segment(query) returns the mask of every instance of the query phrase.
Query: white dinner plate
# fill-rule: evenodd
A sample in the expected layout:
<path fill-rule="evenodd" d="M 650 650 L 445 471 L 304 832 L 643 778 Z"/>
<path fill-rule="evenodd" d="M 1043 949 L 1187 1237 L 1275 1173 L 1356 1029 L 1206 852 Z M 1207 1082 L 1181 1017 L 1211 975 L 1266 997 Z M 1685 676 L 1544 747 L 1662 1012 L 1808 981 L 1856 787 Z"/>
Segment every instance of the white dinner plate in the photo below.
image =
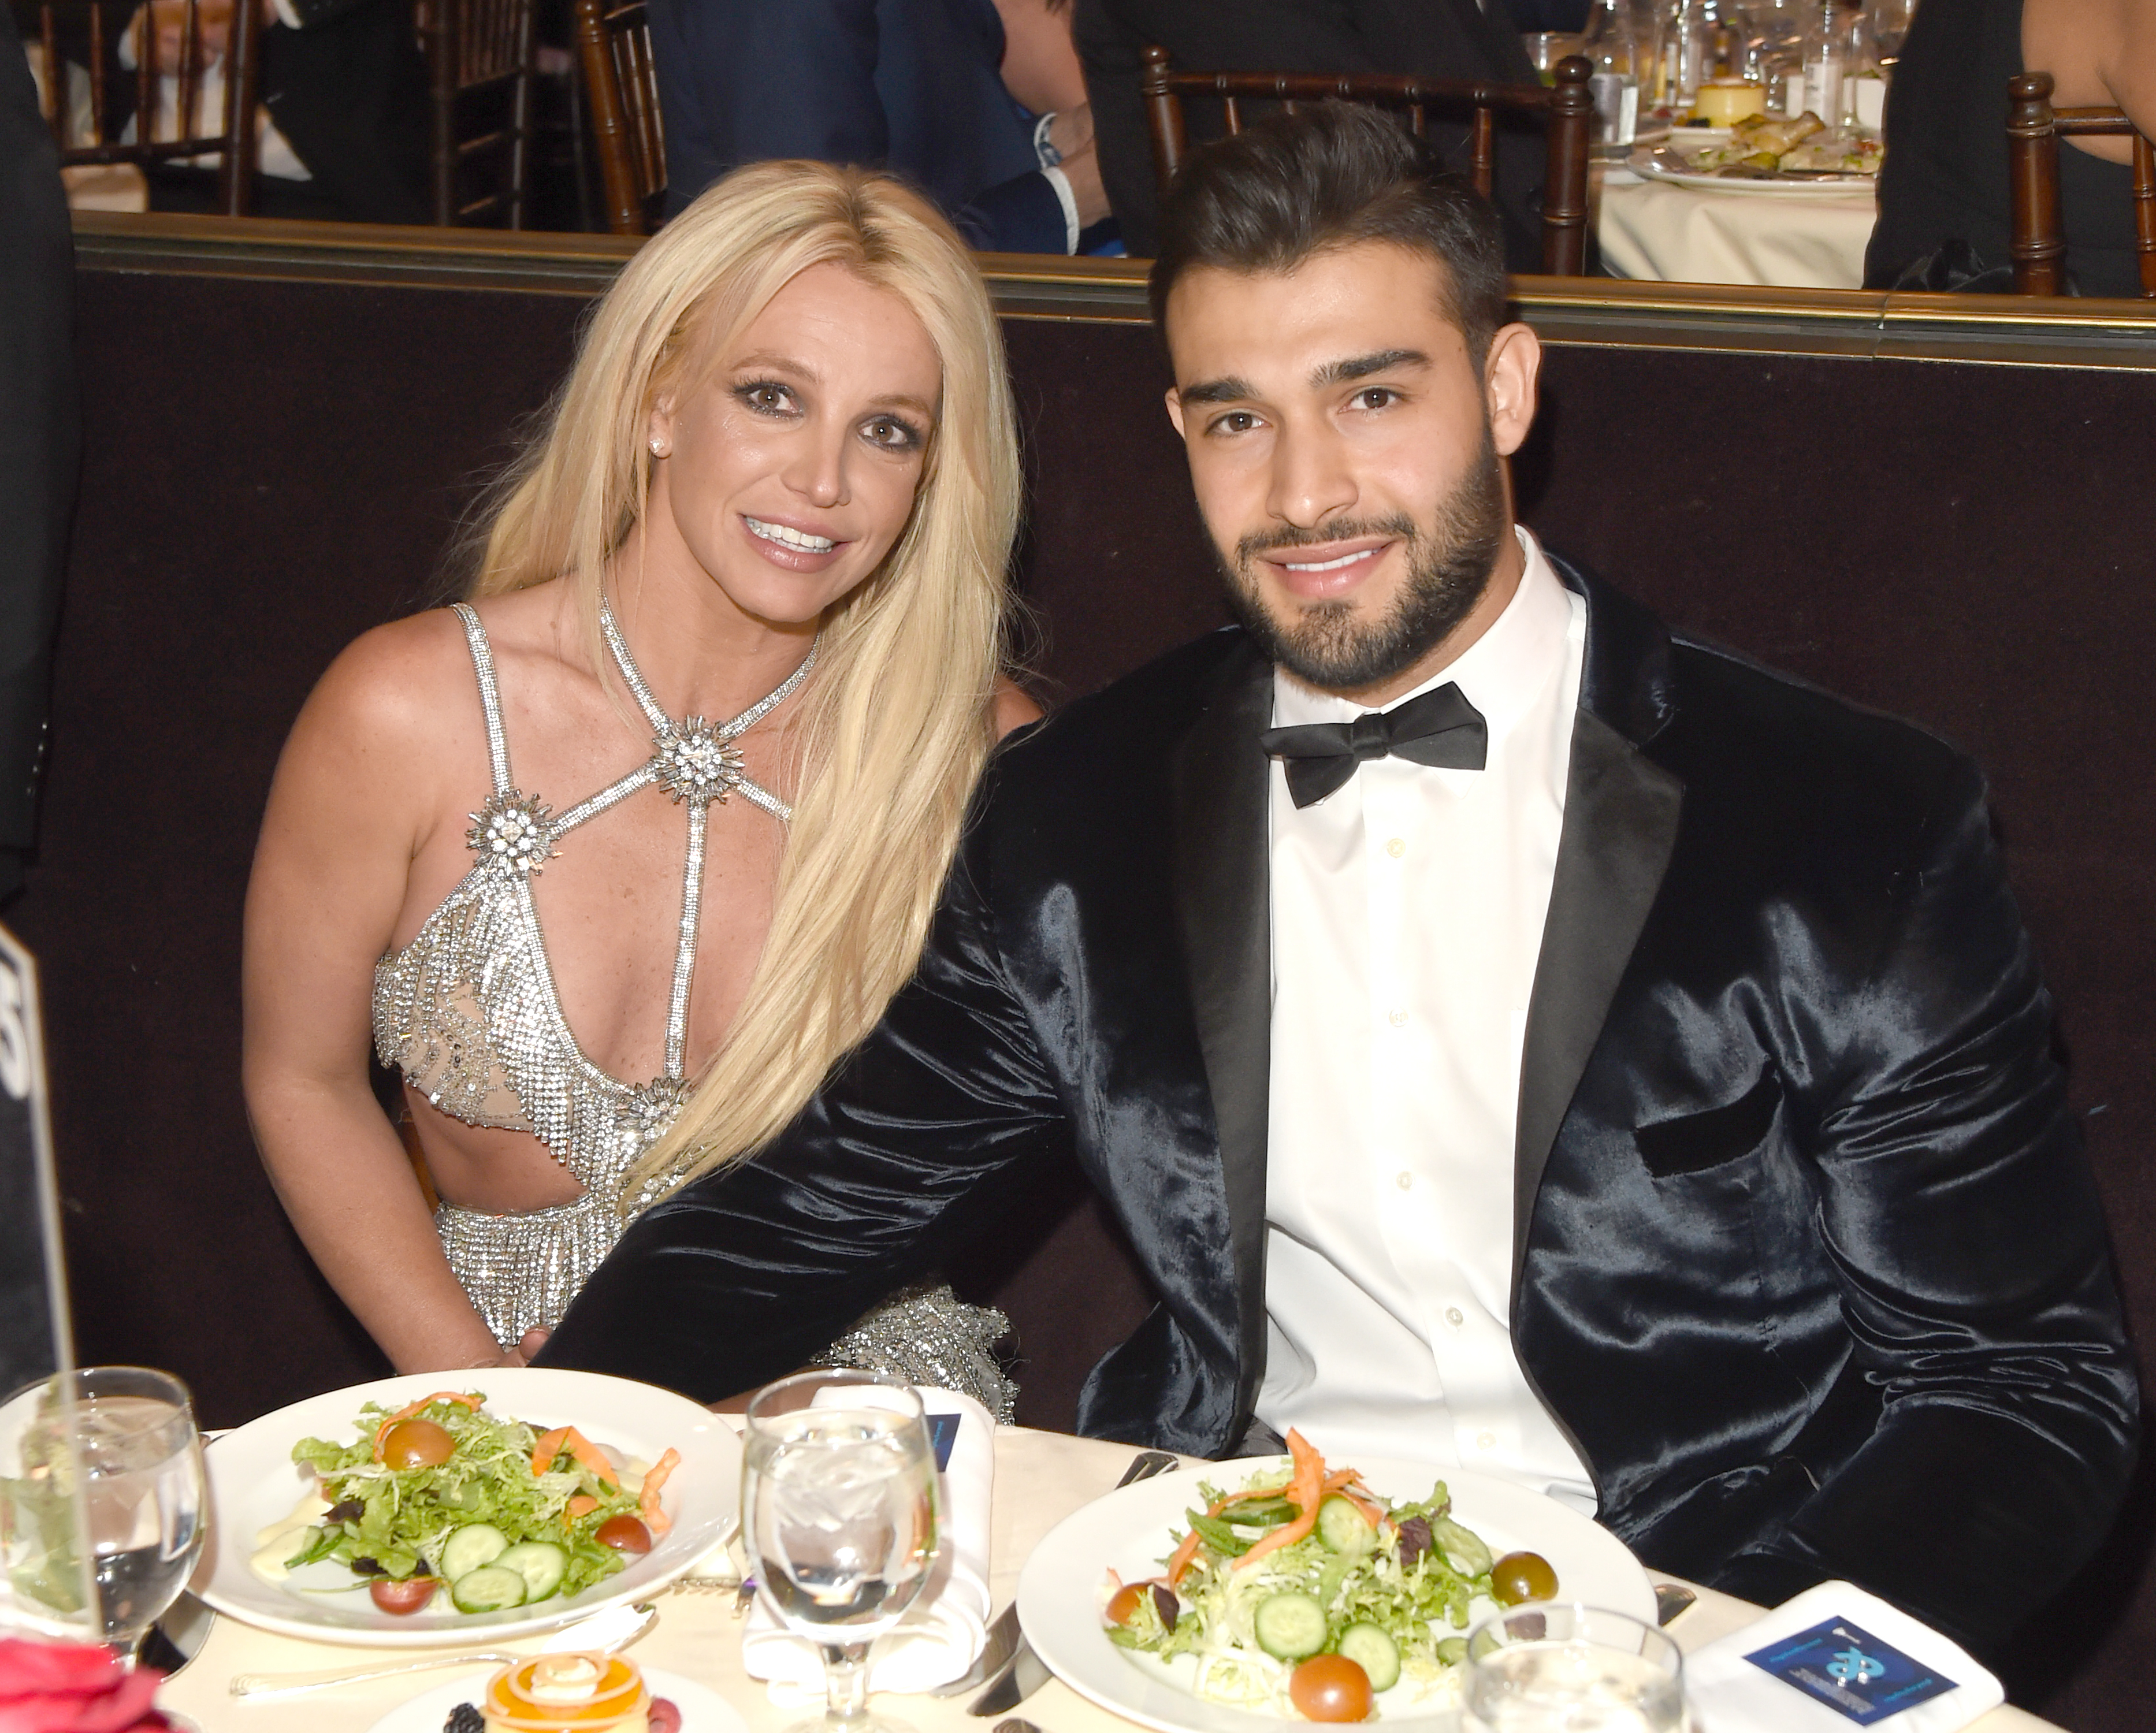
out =
<path fill-rule="evenodd" d="M 1024 1567 L 1016 1600 L 1024 1634 L 1045 1664 L 1074 1689 L 1107 1710 L 1164 1733 L 1277 1733 L 1280 1716 L 1203 1700 L 1182 1683 L 1194 1664 L 1188 1657 L 1168 1664 L 1121 1649 L 1109 1641 L 1101 1609 L 1106 1571 L 1112 1567 L 1125 1582 L 1156 1576 L 1204 1481 L 1224 1491 L 1235 1489 L 1282 1458 L 1203 1464 L 1121 1488 L 1075 1512 L 1049 1533 Z M 1445 1479 L 1453 1500 L 1453 1518 L 1478 1534 L 1497 1555 L 1528 1549 L 1548 1559 L 1558 1578 L 1559 1598 L 1625 1612 L 1651 1625 L 1657 1617 L 1651 1583 L 1627 1548 L 1605 1529 L 1554 1500 L 1491 1476 L 1425 1464 L 1357 1457 L 1370 1489 L 1399 1502 L 1426 1499 L 1435 1479 Z M 1434 1704 L 1391 1705 L 1381 1696 L 1378 1706 L 1386 1727 L 1435 1729 L 1455 1725 L 1453 1710 Z M 1478 1599 L 1471 1619 L 1496 1609 Z"/>
<path fill-rule="evenodd" d="M 731 1534 L 737 1515 L 742 1450 L 737 1434 L 716 1415 L 668 1390 L 595 1374 L 547 1368 L 501 1368 L 393 1377 L 316 1397 L 262 1417 L 213 1442 L 206 1451 L 213 1512 L 203 1557 L 189 1587 L 209 1607 L 254 1626 L 299 1638 L 367 1647 L 421 1648 L 501 1640 L 545 1631 L 614 1605 L 645 1597 L 679 1577 Z M 309 1436 L 342 1442 L 356 1438 L 360 1407 L 370 1401 L 393 1408 L 443 1389 L 482 1393 L 491 1413 L 542 1428 L 573 1424 L 590 1439 L 651 1463 L 670 1446 L 682 1459 L 666 1482 L 661 1500 L 674 1525 L 649 1553 L 580 1594 L 494 1613 L 467 1614 L 442 1609 L 399 1617 L 379 1612 L 362 1588 L 341 1588 L 349 1573 L 325 1563 L 273 1584 L 249 1568 L 259 1531 L 287 1516 L 313 1484 L 312 1470 L 291 1461 L 293 1445 Z M 340 1585 L 336 1592 L 319 1592 L 300 1586 L 302 1582 Z"/>
<path fill-rule="evenodd" d="M 671 1700 L 682 1710 L 682 1733 L 747 1733 L 748 1725 L 741 1714 L 713 1691 L 695 1681 L 665 1670 L 647 1669 L 643 1675 L 652 1695 Z M 495 1669 L 489 1669 L 432 1689 L 399 1706 L 375 1722 L 368 1733 L 440 1733 L 450 1712 L 461 1702 L 476 1702 Z"/>
<path fill-rule="evenodd" d="M 1625 166 L 1644 178 L 1720 192 L 1785 197 L 1845 197 L 1877 186 L 1877 176 L 1854 173 L 1781 179 L 1749 179 L 1727 177 L 1707 172 L 1693 172 L 1681 166 L 1690 156 L 1711 145 L 1726 142 L 1731 135 L 1727 128 L 1672 128 L 1666 138 L 1634 150 Z"/>

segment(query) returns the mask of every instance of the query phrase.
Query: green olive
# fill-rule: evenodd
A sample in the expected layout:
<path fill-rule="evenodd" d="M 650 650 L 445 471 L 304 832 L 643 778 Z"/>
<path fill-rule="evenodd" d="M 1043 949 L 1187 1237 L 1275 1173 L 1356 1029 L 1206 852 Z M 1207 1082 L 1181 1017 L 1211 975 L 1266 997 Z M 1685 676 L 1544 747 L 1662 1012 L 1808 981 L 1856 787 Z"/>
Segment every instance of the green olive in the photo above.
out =
<path fill-rule="evenodd" d="M 1558 1595 L 1558 1577 L 1548 1561 L 1539 1554 L 1520 1551 L 1502 1556 L 1491 1566 L 1492 1597 L 1500 1606 L 1509 1607 L 1524 1602 L 1549 1601 Z"/>

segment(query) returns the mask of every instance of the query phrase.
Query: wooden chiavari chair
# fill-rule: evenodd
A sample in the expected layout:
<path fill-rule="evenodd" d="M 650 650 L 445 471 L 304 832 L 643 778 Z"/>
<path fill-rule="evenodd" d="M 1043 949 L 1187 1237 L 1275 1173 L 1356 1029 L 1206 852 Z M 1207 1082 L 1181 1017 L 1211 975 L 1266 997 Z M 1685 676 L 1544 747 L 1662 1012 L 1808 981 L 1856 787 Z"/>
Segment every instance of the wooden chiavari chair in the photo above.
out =
<path fill-rule="evenodd" d="M 253 0 L 163 0 L 140 8 L 133 0 L 74 0 L 59 7 L 48 0 L 39 8 L 38 55 L 46 114 L 63 166 L 131 163 L 145 169 L 215 153 L 219 161 L 218 202 L 224 214 L 244 217 L 251 211 L 257 140 L 255 126 L 261 16 Z M 203 131 L 199 110 L 207 79 L 220 68 L 223 84 L 218 126 Z M 75 76 L 86 78 L 89 100 L 87 134 L 76 136 L 70 94 Z M 176 81 L 173 136 L 161 136 L 167 75 Z M 131 117 L 116 113 L 114 81 L 129 79 L 135 88 Z M 79 32 L 73 44 L 85 50 L 85 64 L 73 72 L 61 43 L 67 32 Z M 177 49 L 167 58 L 161 45 L 162 25 L 177 25 Z M 121 69 L 120 49 L 131 34 L 136 65 L 131 74 Z M 135 138 L 123 139 L 129 117 L 134 121 Z"/>
<path fill-rule="evenodd" d="M 2061 213 L 2058 139 L 2063 136 L 2116 136 L 2133 138 L 2133 187 L 2138 269 L 2142 296 L 2156 298 L 2156 147 L 2118 107 L 2053 107 L 2050 100 L 2055 81 L 2049 73 L 2030 72 L 2010 79 L 2007 131 L 2011 213 L 2010 249 L 2017 293 L 2033 295 L 2056 295 L 2065 293 L 2067 244 Z"/>
<path fill-rule="evenodd" d="M 576 0 L 577 28 L 593 127 L 602 172 L 608 230 L 616 234 L 639 235 L 651 233 L 655 205 L 667 187 L 663 129 L 644 0 Z"/>
<path fill-rule="evenodd" d="M 528 194 L 535 49 L 533 0 L 424 0 L 420 33 L 426 44 L 431 80 L 434 222 L 443 226 L 469 224 L 500 215 L 509 229 L 523 228 Z M 491 158 L 494 172 L 490 189 L 471 199 L 463 197 L 466 165 Z M 460 124 L 474 110 L 501 121 L 470 137 L 460 136 Z"/>
<path fill-rule="evenodd" d="M 1553 87 L 1380 75 L 1172 71 L 1167 49 L 1146 49 L 1141 87 L 1152 136 L 1158 182 L 1163 191 L 1188 152 L 1183 107 L 1186 97 L 1212 97 L 1222 101 L 1228 134 L 1242 131 L 1241 102 L 1271 100 L 1292 113 L 1298 103 L 1334 99 L 1406 110 L 1413 132 L 1426 137 L 1430 109 L 1472 109 L 1469 170 L 1474 186 L 1486 198 L 1491 195 L 1495 165 L 1496 116 L 1501 111 L 1546 117 L 1548 164 L 1543 221 L 1543 269 L 1550 275 L 1581 275 L 1585 270 L 1592 105 L 1589 62 L 1576 55 L 1558 63 Z"/>

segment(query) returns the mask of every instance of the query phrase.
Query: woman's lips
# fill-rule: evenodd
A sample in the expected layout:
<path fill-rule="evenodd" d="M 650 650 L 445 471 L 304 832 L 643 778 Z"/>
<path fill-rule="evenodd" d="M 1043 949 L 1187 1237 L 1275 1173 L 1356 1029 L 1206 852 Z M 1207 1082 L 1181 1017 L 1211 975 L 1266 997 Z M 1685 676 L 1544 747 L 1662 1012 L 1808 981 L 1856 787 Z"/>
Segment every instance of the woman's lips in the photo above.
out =
<path fill-rule="evenodd" d="M 743 514 L 740 519 L 746 537 L 761 556 L 784 569 L 798 572 L 816 572 L 825 569 L 847 545 L 844 541 L 822 534 L 808 526 Z"/>

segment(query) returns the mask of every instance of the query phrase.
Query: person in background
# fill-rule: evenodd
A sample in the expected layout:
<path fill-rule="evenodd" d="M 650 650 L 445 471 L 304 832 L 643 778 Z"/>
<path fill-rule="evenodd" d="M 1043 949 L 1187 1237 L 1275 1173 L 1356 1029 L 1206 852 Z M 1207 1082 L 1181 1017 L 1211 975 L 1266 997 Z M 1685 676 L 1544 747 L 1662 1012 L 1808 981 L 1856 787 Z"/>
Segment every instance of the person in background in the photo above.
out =
<path fill-rule="evenodd" d="M 1207 1458 L 1257 1453 L 1292 1428 L 1325 1453 L 1460 1464 L 1591 1513 L 1650 1565 L 1768 1603 L 1845 1577 L 1979 1647 L 1994 1643 L 2089 1557 L 2120 1509 L 2137 1451 L 2139 1400 L 2099 1202 L 2052 1046 L 2052 1013 L 1991 832 L 1980 772 L 1944 742 L 1672 629 L 1517 525 L 1507 462 L 1532 430 L 1542 355 L 1533 331 L 1509 322 L 1495 217 L 1388 116 L 1326 102 L 1201 149 L 1171 192 L 1149 290 L 1173 371 L 1167 401 L 1239 624 L 1178 649 L 1008 743 L 990 767 L 916 976 L 796 1121 L 759 1153 L 701 1177 L 639 1217 L 556 1331 L 541 1360 L 722 1397 L 782 1372 L 861 1298 L 965 1238 L 1036 1163 L 1075 1156 L 1127 1234 L 1159 1302 L 1084 1384 L 1080 1431 Z"/>
<path fill-rule="evenodd" d="M 516 1356 L 557 1317 L 632 1213 L 676 1172 L 758 1143 L 788 1120 L 912 970 L 973 782 L 998 730 L 1040 713 L 998 678 L 1006 582 L 1020 490 L 1014 421 L 993 311 L 963 243 L 918 195 L 885 176 L 798 161 L 739 170 L 645 244 L 599 305 L 551 418 L 494 499 L 466 602 L 378 628 L 344 652 L 310 696 L 278 765 L 249 890 L 244 961 L 244 1083 L 259 1149 L 282 1201 L 326 1276 L 399 1371 L 449 1369 Z M 909 1297 L 833 1330 L 839 1357 L 962 1389 L 1006 1414 L 1011 1393 L 990 1351 L 1002 1315 L 960 1305 L 946 1289 Z M 402 1075 L 411 1130 L 444 1203 L 435 1214 L 369 1084 L 369 1049 Z"/>
<path fill-rule="evenodd" d="M 882 167 L 916 182 L 937 203 L 973 246 L 987 250 L 1070 254 L 1107 214 L 1082 84 L 1069 42 L 1068 0 L 653 0 L 649 16 L 666 138 L 669 212 L 678 210 L 716 179 L 742 164 L 781 157 Z"/>
<path fill-rule="evenodd" d="M 1139 92 L 1146 47 L 1164 47 L 1176 66 L 1187 70 L 1390 74 L 1533 85 L 1537 78 L 1512 22 L 1500 5 L 1486 11 L 1467 0 L 1075 0 L 1073 29 L 1091 100 L 1103 182 L 1128 254 L 1149 257 L 1156 249 L 1157 191 L 1150 135 Z M 1493 192 L 1503 223 L 1507 264 L 1517 272 L 1542 269 L 1541 208 L 1546 158 L 1540 130 L 1501 120 Z M 1456 168 L 1466 163 L 1466 118 L 1439 113 L 1430 118 L 1430 137 Z M 1217 104 L 1185 101 L 1191 144 L 1218 136 L 1223 126 Z M 1265 111 L 1262 105 L 1245 103 L 1245 116 Z"/>
<path fill-rule="evenodd" d="M 259 0 L 263 10 L 253 215 L 290 219 L 422 224 L 429 223 L 428 69 L 415 38 L 412 0 Z M 131 140 L 145 123 L 135 109 L 144 28 L 155 31 L 156 113 L 150 124 L 152 139 L 182 136 L 178 69 L 187 17 L 186 0 L 149 0 L 126 28 L 108 33 L 105 85 L 113 131 Z M 223 129 L 225 59 L 235 0 L 197 0 L 198 77 L 192 128 L 200 134 Z M 222 208 L 215 156 L 157 164 L 146 172 L 151 210 L 214 213 Z M 80 87 L 89 49 L 85 25 L 64 19 L 62 48 L 78 65 L 73 82 Z M 87 108 L 73 103 L 75 123 L 87 122 Z"/>
<path fill-rule="evenodd" d="M 2007 135 L 2008 80 L 2025 69 L 2052 74 L 2055 106 L 2120 106 L 2144 136 L 2156 136 L 2156 0 L 1925 0 L 1917 9 L 1888 92 L 1878 221 L 1866 254 L 1866 287 L 2012 292 Z M 2081 295 L 2128 297 L 2140 295 L 2129 138 L 2071 137 L 2059 141 L 2059 188 L 2071 284 Z"/>
<path fill-rule="evenodd" d="M 73 251 L 69 214 L 54 146 L 12 16 L 0 13 L 0 906 L 18 894 L 34 843 L 37 794 L 48 729 L 50 660 L 79 471 L 80 438 L 72 318 Z"/>

